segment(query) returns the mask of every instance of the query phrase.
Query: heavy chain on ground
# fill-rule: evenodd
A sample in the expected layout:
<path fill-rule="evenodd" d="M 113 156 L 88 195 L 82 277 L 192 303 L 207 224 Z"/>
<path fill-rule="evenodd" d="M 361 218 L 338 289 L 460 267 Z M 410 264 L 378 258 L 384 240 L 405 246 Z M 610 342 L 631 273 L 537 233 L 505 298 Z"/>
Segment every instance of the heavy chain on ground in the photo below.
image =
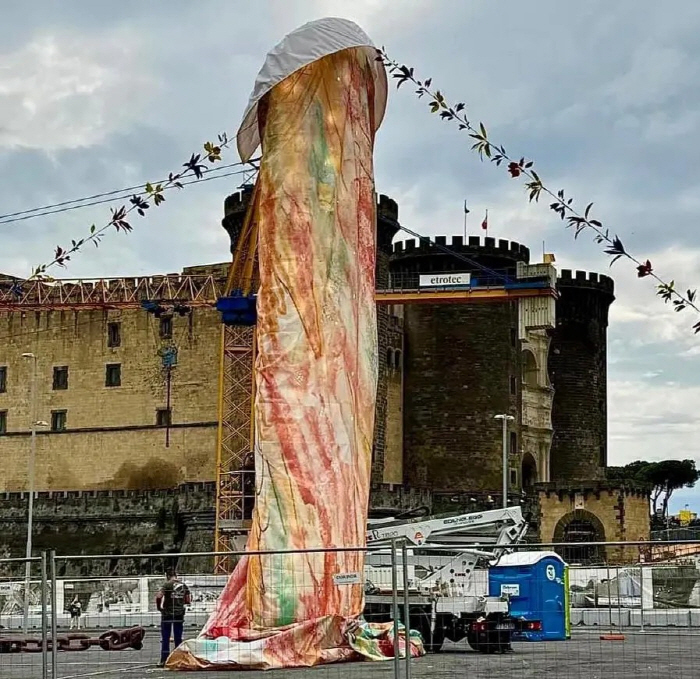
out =
<path fill-rule="evenodd" d="M 58 651 L 85 651 L 92 647 L 97 647 L 109 651 L 117 651 L 130 649 L 141 650 L 143 646 L 143 640 L 145 636 L 145 629 L 139 626 L 135 626 L 130 628 L 118 630 L 109 630 L 93 638 L 86 634 L 75 633 L 58 636 L 56 640 Z M 40 653 L 43 649 L 52 650 L 53 643 L 51 638 L 0 635 L 0 654 L 7 653 Z"/>

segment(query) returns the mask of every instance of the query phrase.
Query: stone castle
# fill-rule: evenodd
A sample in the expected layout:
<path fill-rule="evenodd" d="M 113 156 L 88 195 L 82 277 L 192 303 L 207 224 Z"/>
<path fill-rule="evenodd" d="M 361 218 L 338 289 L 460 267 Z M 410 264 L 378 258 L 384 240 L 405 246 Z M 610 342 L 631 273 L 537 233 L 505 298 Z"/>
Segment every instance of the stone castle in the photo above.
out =
<path fill-rule="evenodd" d="M 180 274 L 114 281 L 64 283 L 47 291 L 44 286 L 0 277 L 0 458 L 7 472 L 0 478 L 0 520 L 7 528 L 0 540 L 0 553 L 20 554 L 22 548 L 30 442 L 32 361 L 22 355 L 30 352 L 37 357 L 37 433 L 35 540 L 37 548 L 54 548 L 62 552 L 211 549 L 214 517 L 219 360 L 221 324 L 217 310 L 200 301 L 223 287 L 228 264 L 189 267 Z M 434 511 L 477 509 L 500 504 L 502 467 L 501 428 L 493 415 L 504 412 L 515 417 L 508 431 L 509 495 L 529 508 L 532 525 L 540 541 L 635 540 L 649 535 L 648 501 L 643 491 L 607 485 L 604 472 L 607 462 L 606 364 L 608 309 L 614 298 L 613 280 L 600 274 L 562 270 L 557 281 L 556 319 L 551 329 L 527 326 L 515 302 L 480 304 L 410 304 L 378 307 L 379 373 L 372 480 L 374 508 L 426 506 Z M 396 288 L 424 273 L 477 272 L 471 262 L 513 275 L 519 267 L 530 264 L 530 249 L 518 243 L 488 238 L 436 237 L 440 249 L 412 240 L 394 242 L 400 229 L 396 202 L 382 195 L 377 205 L 377 289 Z M 246 191 L 227 197 L 223 224 L 234 241 L 250 193 Z M 173 285 L 180 291 L 176 305 L 165 301 Z M 139 539 L 127 538 L 126 526 L 139 525 Z M 76 525 L 87 516 L 92 520 L 83 530 Z"/>

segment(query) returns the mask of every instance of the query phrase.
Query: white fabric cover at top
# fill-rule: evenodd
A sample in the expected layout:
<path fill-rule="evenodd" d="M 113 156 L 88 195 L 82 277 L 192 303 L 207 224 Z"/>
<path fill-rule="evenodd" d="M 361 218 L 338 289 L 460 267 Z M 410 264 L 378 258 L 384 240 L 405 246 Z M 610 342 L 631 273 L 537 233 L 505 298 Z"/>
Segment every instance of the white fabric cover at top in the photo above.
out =
<path fill-rule="evenodd" d="M 374 68 L 375 91 L 375 131 L 380 126 L 385 112 L 387 97 L 387 78 L 385 68 L 382 62 L 376 60 L 376 49 L 367 34 L 354 22 L 340 18 L 324 18 L 310 22 L 291 32 L 268 53 L 265 62 L 258 75 L 241 124 L 237 133 L 237 144 L 239 155 L 244 162 L 250 159 L 260 144 L 258 124 L 258 102 L 269 90 L 296 71 L 310 63 L 341 50 L 356 47 L 367 47 Z"/>

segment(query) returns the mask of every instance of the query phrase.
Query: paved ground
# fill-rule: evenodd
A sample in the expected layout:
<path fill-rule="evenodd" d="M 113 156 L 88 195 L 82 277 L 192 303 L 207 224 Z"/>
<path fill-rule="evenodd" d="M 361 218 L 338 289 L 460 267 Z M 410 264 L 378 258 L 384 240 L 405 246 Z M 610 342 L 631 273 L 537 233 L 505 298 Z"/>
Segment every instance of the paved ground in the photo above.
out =
<path fill-rule="evenodd" d="M 666 675 L 674 679 L 697 679 L 700 675 L 700 634 L 677 629 L 660 632 L 627 632 L 625 641 L 600 641 L 600 632 L 575 631 L 571 641 L 524 644 L 514 644 L 514 652 L 506 655 L 486 656 L 473 652 L 463 645 L 446 643 L 443 652 L 411 661 L 412 679 L 456 677 L 474 679 L 629 679 L 660 679 Z M 80 653 L 60 653 L 57 679 L 86 679 L 93 676 L 102 679 L 156 679 L 174 674 L 154 667 L 158 657 L 158 632 L 149 630 L 143 651 L 107 652 L 95 649 Z M 358 663 L 328 666 L 306 670 L 281 670 L 270 672 L 245 672 L 245 679 L 315 679 L 372 679 L 377 676 L 393 679 L 393 661 L 382 663 Z M 41 656 L 32 654 L 0 655 L 0 678 L 5 679 L 41 679 Z M 205 673 L 205 679 L 230 678 L 233 672 L 216 672 Z M 401 678 L 405 679 L 405 667 L 402 661 Z"/>

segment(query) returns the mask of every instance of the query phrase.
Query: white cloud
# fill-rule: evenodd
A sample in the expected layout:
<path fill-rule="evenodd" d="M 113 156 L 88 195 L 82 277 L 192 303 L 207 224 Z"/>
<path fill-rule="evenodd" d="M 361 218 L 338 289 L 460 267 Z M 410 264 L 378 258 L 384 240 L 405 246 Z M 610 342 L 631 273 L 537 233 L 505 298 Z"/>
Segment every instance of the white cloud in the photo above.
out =
<path fill-rule="evenodd" d="M 659 460 L 670 458 L 691 458 L 697 460 L 700 467 L 700 450 L 697 433 L 700 428 L 700 386 L 689 387 L 675 382 L 659 383 L 638 379 L 634 380 L 614 380 L 609 383 L 608 391 L 609 405 L 609 461 L 615 465 L 622 465 L 638 459 Z"/>
<path fill-rule="evenodd" d="M 0 146 L 44 149 L 49 152 L 99 144 L 109 135 L 136 121 L 143 107 L 154 95 L 155 83 L 140 70 L 137 47 L 139 40 L 116 32 L 94 36 L 44 33 L 14 52 L 0 55 Z"/>
<path fill-rule="evenodd" d="M 652 300 L 657 282 L 649 278 L 640 280 L 636 275 L 634 267 L 629 264 L 625 264 L 618 269 L 619 274 L 616 278 L 616 294 L 618 301 L 612 306 L 610 316 L 612 324 L 630 324 L 630 339 L 638 345 L 651 344 L 661 342 L 674 343 L 679 354 L 696 347 L 700 342 L 692 331 L 691 326 L 700 319 L 697 313 L 690 308 L 677 313 L 671 304 L 664 304 L 660 298 Z M 656 252 L 649 253 L 649 258 L 654 268 L 667 282 L 674 281 L 677 289 L 684 294 L 696 283 L 700 265 L 700 249 L 682 247 L 673 245 Z"/>
<path fill-rule="evenodd" d="M 696 65 L 681 49 L 654 44 L 649 38 L 635 50 L 629 67 L 624 73 L 607 84 L 603 89 L 603 94 L 608 97 L 623 110 L 644 110 L 649 107 L 656 108 L 664 104 L 669 98 L 682 93 L 687 86 L 696 83 Z"/>

